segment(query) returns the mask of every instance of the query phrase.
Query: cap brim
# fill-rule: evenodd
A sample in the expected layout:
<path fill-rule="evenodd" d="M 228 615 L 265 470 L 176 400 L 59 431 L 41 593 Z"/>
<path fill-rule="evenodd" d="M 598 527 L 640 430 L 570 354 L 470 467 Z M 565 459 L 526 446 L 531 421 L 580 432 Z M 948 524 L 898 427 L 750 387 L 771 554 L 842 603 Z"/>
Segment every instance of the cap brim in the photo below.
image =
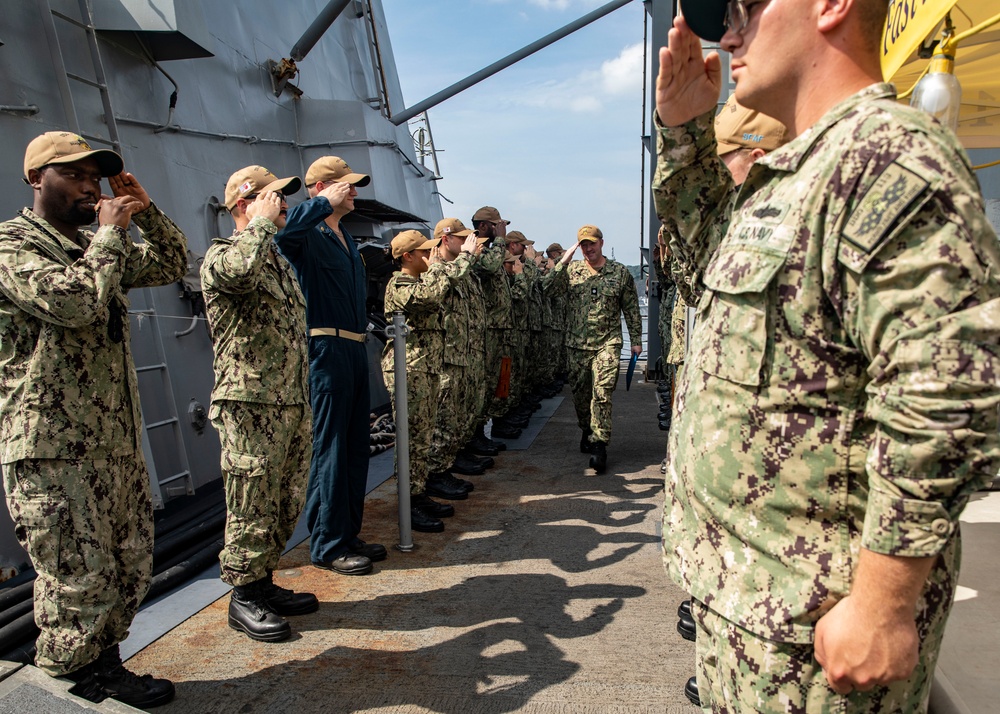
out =
<path fill-rule="evenodd" d="M 286 196 L 298 192 L 302 185 L 301 180 L 297 177 L 290 177 L 277 180 L 265 186 L 259 193 L 271 191 L 284 193 Z"/>
<path fill-rule="evenodd" d="M 350 173 L 338 178 L 331 180 L 335 182 L 348 183 L 360 187 L 368 186 L 371 182 L 371 177 L 367 175 L 355 173 Z"/>
<path fill-rule="evenodd" d="M 681 12 L 688 26 L 698 37 L 711 42 L 719 42 L 722 38 L 726 31 L 725 21 L 727 0 L 680 0 Z"/>
<path fill-rule="evenodd" d="M 717 141 L 717 155 L 722 156 L 745 147 L 743 146 L 722 141 Z"/>
<path fill-rule="evenodd" d="M 594 236 L 586 236 L 584 237 L 580 237 L 579 240 L 581 242 L 596 242 L 601 239 Z"/>
<path fill-rule="evenodd" d="M 435 238 L 433 239 L 429 239 L 428 241 L 421 245 L 419 249 L 430 249 L 438 246 L 441 242 L 441 238 Z"/>
<path fill-rule="evenodd" d="M 492 239 L 488 236 L 481 236 L 477 238 L 477 244 L 482 245 L 488 242 L 488 241 Z"/>
<path fill-rule="evenodd" d="M 115 152 L 110 150 L 100 149 L 63 156 L 48 162 L 50 164 L 62 164 L 71 163 L 92 157 L 97 161 L 102 177 L 116 176 L 123 172 L 124 166 L 123 158 Z"/>

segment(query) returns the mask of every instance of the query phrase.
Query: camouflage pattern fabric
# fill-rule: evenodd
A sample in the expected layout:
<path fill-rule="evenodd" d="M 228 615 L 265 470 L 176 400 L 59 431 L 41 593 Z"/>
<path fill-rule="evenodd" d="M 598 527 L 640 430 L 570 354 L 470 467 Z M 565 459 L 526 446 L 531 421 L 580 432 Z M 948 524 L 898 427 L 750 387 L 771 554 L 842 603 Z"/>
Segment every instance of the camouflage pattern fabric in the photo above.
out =
<path fill-rule="evenodd" d="M 470 369 L 445 362 L 438 375 L 438 408 L 431 441 L 428 469 L 430 473 L 439 473 L 448 469 L 453 463 L 458 451 L 465 442 L 462 438 L 466 428 L 463 420 L 469 420 L 471 412 L 469 406 L 465 401 L 469 391 Z"/>
<path fill-rule="evenodd" d="M 634 279 L 626 267 L 608 257 L 603 266 L 594 272 L 585 261 L 573 261 L 567 266 L 559 264 L 543 281 L 543 289 L 566 296 L 566 336 L 568 372 L 580 429 L 592 428 L 591 442 L 609 443 L 611 430 L 611 397 L 617 382 L 622 344 L 621 315 L 624 314 L 631 344 L 641 344 L 641 319 Z"/>
<path fill-rule="evenodd" d="M 497 238 L 479 257 L 474 265 L 475 273 L 479 280 L 484 297 L 486 313 L 486 330 L 484 334 L 484 350 L 483 408 L 480 420 L 499 417 L 509 409 L 508 399 L 495 397 L 495 392 L 500 376 L 502 356 L 509 356 L 509 333 L 513 325 L 511 290 L 503 265 L 506 244 L 503 238 Z"/>
<path fill-rule="evenodd" d="M 949 574 L 957 571 L 958 519 L 971 493 L 989 483 L 1000 465 L 997 424 L 1000 323 L 1000 287 L 993 266 L 1000 264 L 1000 245 L 985 216 L 977 181 L 955 136 L 925 114 L 896 103 L 891 85 L 875 84 L 839 104 L 793 141 L 757 161 L 738 192 L 717 154 L 711 111 L 675 129 L 660 127 L 654 197 L 658 215 L 679 225 L 670 243 L 674 258 L 704 291 L 678 393 L 677 411 L 670 441 L 663 543 L 667 569 L 680 586 L 721 616 L 760 637 L 783 643 L 810 645 L 815 621 L 850 591 L 859 549 L 901 557 L 937 556 Z"/>
<path fill-rule="evenodd" d="M 612 397 L 619 375 L 621 344 L 608 343 L 598 350 L 583 350 L 572 348 L 568 350 L 569 380 L 578 421 L 581 430 L 591 429 L 590 442 L 610 443 L 612 420 Z"/>
<path fill-rule="evenodd" d="M 671 328 L 671 320 L 677 298 L 677 289 L 671 275 L 666 269 L 664 260 L 654 259 L 652 262 L 660 290 L 658 318 L 657 325 L 661 348 L 661 355 L 665 364 L 668 363 L 668 357 L 673 346 L 673 334 Z"/>
<path fill-rule="evenodd" d="M 688 304 L 679 289 L 675 297 L 673 309 L 670 318 L 670 330 L 671 334 L 670 349 L 665 358 L 666 363 L 670 365 L 681 365 L 685 359 L 687 343 L 686 337 L 688 316 Z M 673 262 L 668 259 L 669 264 Z"/>
<path fill-rule="evenodd" d="M 516 407 L 524 395 L 526 389 L 528 362 L 526 352 L 530 335 L 530 330 L 528 314 L 529 306 L 528 296 L 531 283 L 523 272 L 521 274 L 507 276 L 510 282 L 512 298 L 512 311 L 514 327 L 511 332 L 511 355 L 512 359 L 509 401 L 512 407 Z"/>
<path fill-rule="evenodd" d="M 242 586 L 261 579 L 274 570 L 303 508 L 312 452 L 312 412 L 309 399 L 308 357 L 305 300 L 291 267 L 271 242 L 278 228 L 268 219 L 258 215 L 230 238 L 216 238 L 206 254 L 200 272 L 205 295 L 207 316 L 213 338 L 215 382 L 209 415 L 221 438 L 221 467 L 226 493 L 227 516 L 225 545 L 220 555 L 221 579 L 232 586 Z"/>
<path fill-rule="evenodd" d="M 275 249 L 272 239 L 278 229 L 269 219 L 257 215 L 244 229 L 227 238 L 216 238 L 206 254 L 200 272 L 206 303 L 206 312 L 213 339 L 215 383 L 212 394 L 212 401 L 235 400 L 277 405 L 300 405 L 309 403 L 308 344 L 304 296 L 290 265 Z"/>
<path fill-rule="evenodd" d="M 631 344 L 641 344 L 642 328 L 637 292 L 634 279 L 627 268 L 613 259 L 607 258 L 605 264 L 598 270 L 593 272 L 584 260 L 572 261 L 568 266 L 558 265 L 548 278 L 545 288 L 566 295 L 566 343 L 568 347 L 580 350 L 599 350 L 609 343 L 617 343 L 619 350 L 623 343 L 620 316 L 624 316 Z"/>
<path fill-rule="evenodd" d="M 184 275 L 187 264 L 186 239 L 173 222 L 153 205 L 132 217 L 146 243 L 134 244 L 122 228 L 103 226 L 93 233 L 83 230 L 71 241 L 27 208 L 17 217 L 0 225 L 0 378 L 0 464 L 24 459 L 102 458 L 141 450 L 141 417 L 136 376 L 131 352 L 128 289 L 169 284 Z"/>
<path fill-rule="evenodd" d="M 468 271 L 469 261 L 463 260 L 450 273 L 446 263 L 435 264 L 419 278 L 400 272 L 394 273 L 387 284 L 384 303 L 387 318 L 396 312 L 403 312 L 410 331 L 406 339 L 406 391 L 408 412 L 409 462 L 410 493 L 418 495 L 424 492 L 429 467 L 431 443 L 437 417 L 440 381 L 438 373 L 443 363 L 444 337 L 441 327 L 441 305 L 451 287 L 451 280 L 458 280 Z M 384 379 L 391 398 L 394 419 L 399 422 L 396 406 L 393 340 L 386 344 L 382 362 Z"/>
<path fill-rule="evenodd" d="M 692 614 L 697 625 L 696 648 L 697 678 L 702 709 L 708 712 L 776 714 L 879 714 L 897 713 L 916 714 L 926 712 L 937 659 L 954 595 L 957 572 L 950 572 L 945 564 L 959 561 L 957 554 L 949 553 L 932 572 L 916 607 L 916 623 L 920 644 L 920 655 L 917 666 L 909 678 L 865 692 L 853 691 L 847 695 L 838 695 L 828 686 L 824 672 L 814 657 L 812 645 L 778 642 L 761 637 L 720 616 L 698 600 L 692 600 Z M 958 539 L 950 539 L 947 550 L 958 548 Z"/>
<path fill-rule="evenodd" d="M 235 586 L 246 585 L 261 579 L 276 568 L 281 555 L 296 526 L 304 504 L 312 451 L 312 431 L 311 408 L 308 403 L 286 406 L 229 400 L 213 400 L 209 415 L 221 437 L 221 466 L 224 483 L 227 513 L 224 547 L 219 556 L 222 582 Z"/>
<path fill-rule="evenodd" d="M 92 662 L 101 651 L 123 639 L 148 585 L 151 566 L 152 524 L 148 475 L 141 454 L 141 420 L 137 381 L 131 350 L 127 292 L 130 288 L 163 285 L 179 280 L 188 266 L 186 240 L 178 228 L 153 205 L 132 217 L 146 243 L 134 244 L 122 228 L 102 226 L 95 232 L 79 231 L 72 241 L 27 208 L 0 226 L 0 420 L 0 438 L 5 487 L 15 529 L 36 570 L 36 622 L 40 629 L 36 664 L 56 677 Z"/>
<path fill-rule="evenodd" d="M 152 569 L 153 525 L 148 473 L 141 451 L 98 459 L 23 460 L 2 465 L 8 507 L 15 524 L 15 534 L 34 564 L 37 574 L 34 586 L 34 620 L 41 632 L 37 639 L 35 665 L 51 676 L 62 676 L 96 660 L 102 651 L 124 640 L 139 606 L 148 591 Z"/>

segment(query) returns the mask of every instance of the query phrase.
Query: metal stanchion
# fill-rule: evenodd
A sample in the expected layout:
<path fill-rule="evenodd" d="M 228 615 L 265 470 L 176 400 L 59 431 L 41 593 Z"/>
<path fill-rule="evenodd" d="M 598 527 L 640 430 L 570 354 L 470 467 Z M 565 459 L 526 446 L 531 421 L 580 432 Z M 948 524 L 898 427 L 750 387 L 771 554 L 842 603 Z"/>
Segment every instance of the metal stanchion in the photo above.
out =
<path fill-rule="evenodd" d="M 394 367 L 395 418 L 396 422 L 395 448 L 397 476 L 398 500 L 399 541 L 396 547 L 399 551 L 408 552 L 414 549 L 411 524 L 408 416 L 405 339 L 410 331 L 401 312 L 394 312 L 392 318 L 392 324 L 386 327 L 386 334 L 393 339 Z"/>

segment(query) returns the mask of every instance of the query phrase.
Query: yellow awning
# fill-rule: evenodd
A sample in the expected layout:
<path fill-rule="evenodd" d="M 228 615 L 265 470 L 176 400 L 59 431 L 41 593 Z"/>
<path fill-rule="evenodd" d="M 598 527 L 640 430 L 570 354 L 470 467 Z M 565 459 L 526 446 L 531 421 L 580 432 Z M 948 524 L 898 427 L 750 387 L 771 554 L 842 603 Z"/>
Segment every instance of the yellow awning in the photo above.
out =
<path fill-rule="evenodd" d="M 925 71 L 931 60 L 917 57 L 917 50 L 926 39 L 941 39 L 942 22 L 949 12 L 958 42 L 955 58 L 955 73 L 962 87 L 962 101 L 958 134 L 966 148 L 1000 148 L 1000 13 L 1000 4 L 995 0 L 891 0 L 888 20 L 883 38 L 882 53 L 883 77 L 896 84 L 900 94 L 909 92 Z M 962 35 L 991 21 L 995 23 L 968 36 Z"/>

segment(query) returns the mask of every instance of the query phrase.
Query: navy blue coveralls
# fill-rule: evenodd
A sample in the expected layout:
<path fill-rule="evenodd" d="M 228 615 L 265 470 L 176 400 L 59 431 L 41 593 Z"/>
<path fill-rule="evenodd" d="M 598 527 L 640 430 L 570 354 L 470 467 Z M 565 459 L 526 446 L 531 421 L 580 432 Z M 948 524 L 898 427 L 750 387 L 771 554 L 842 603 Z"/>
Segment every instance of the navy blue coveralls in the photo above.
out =
<path fill-rule="evenodd" d="M 304 512 L 311 535 L 311 559 L 315 562 L 328 562 L 341 556 L 356 542 L 361 529 L 368 470 L 370 427 L 369 369 L 365 344 L 338 336 L 309 336 L 310 386 L 313 415 L 313 454 Z M 289 209 L 285 227 L 274 237 L 278 249 L 296 271 L 306 302 L 308 328 L 336 328 L 360 334 L 367 330 L 365 265 L 349 233 L 341 227 L 347 247 L 323 221 L 334 212 L 326 197 L 315 197 Z"/>

